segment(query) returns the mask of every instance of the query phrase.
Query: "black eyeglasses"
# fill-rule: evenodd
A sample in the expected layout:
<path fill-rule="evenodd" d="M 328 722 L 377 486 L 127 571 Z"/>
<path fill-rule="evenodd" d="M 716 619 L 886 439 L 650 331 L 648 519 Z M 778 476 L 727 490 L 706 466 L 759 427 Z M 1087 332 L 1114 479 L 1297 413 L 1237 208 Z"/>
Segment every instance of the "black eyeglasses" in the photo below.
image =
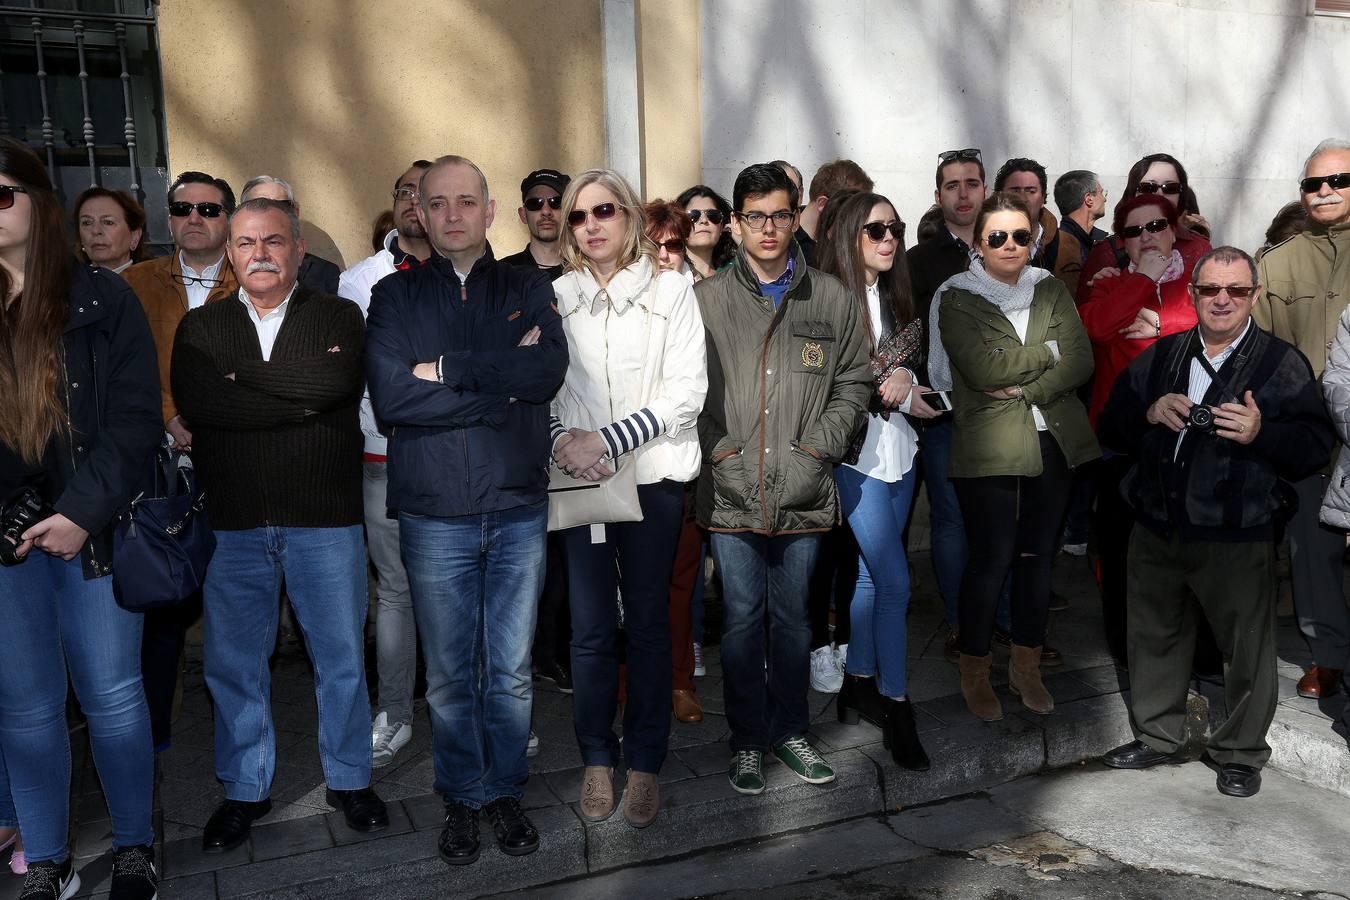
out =
<path fill-rule="evenodd" d="M 28 193 L 27 188 L 17 185 L 4 185 L 0 184 L 0 209 L 8 209 L 14 205 L 14 193 Z"/>
<path fill-rule="evenodd" d="M 1334 190 L 1339 190 L 1350 185 L 1350 173 L 1338 173 L 1330 175 L 1306 177 L 1299 182 L 1300 188 L 1303 193 L 1318 193 L 1324 182 Z"/>
<path fill-rule="evenodd" d="M 607 221 L 613 219 L 623 207 L 615 203 L 603 203 L 591 208 L 590 210 L 574 209 L 567 216 L 568 225 L 575 229 L 585 225 L 589 214 L 599 221 Z"/>
<path fill-rule="evenodd" d="M 1172 196 L 1180 194 L 1182 190 L 1181 184 L 1177 181 L 1168 181 L 1160 183 L 1149 181 L 1143 181 L 1138 184 L 1136 189 L 1138 193 L 1147 194 L 1161 193 L 1165 195 Z"/>
<path fill-rule="evenodd" d="M 1120 235 L 1124 238 L 1131 239 L 1140 237 L 1144 231 L 1155 234 L 1163 231 L 1168 228 L 1170 223 L 1166 219 L 1160 218 L 1148 222 L 1142 225 L 1125 226 L 1121 228 Z"/>
<path fill-rule="evenodd" d="M 562 203 L 562 199 L 560 195 L 555 195 L 547 198 L 541 197 L 534 197 L 523 199 L 523 205 L 526 210 L 530 212 L 536 212 L 541 211 L 545 203 L 553 210 L 557 210 L 561 209 Z"/>
<path fill-rule="evenodd" d="M 190 203 L 185 201 L 175 201 L 168 204 L 169 214 L 173 217 L 189 217 L 194 209 L 204 218 L 218 218 L 224 210 L 222 204 L 211 202 Z"/>
<path fill-rule="evenodd" d="M 888 223 L 877 221 L 868 223 L 862 226 L 862 231 L 872 243 L 879 243 L 883 241 L 888 233 L 898 242 L 902 242 L 905 231 L 905 224 L 901 221 L 896 220 Z"/>
<path fill-rule="evenodd" d="M 1239 300 L 1245 299 L 1253 294 L 1258 288 L 1253 285 L 1226 285 L 1205 284 L 1201 285 L 1194 285 L 1193 289 L 1197 295 L 1203 298 L 1210 299 L 1217 297 L 1220 292 L 1226 292 L 1231 298 Z"/>
<path fill-rule="evenodd" d="M 790 210 L 781 210 L 768 214 L 757 211 L 734 213 L 737 217 L 755 231 L 761 231 L 767 221 L 771 221 L 774 228 L 780 230 L 788 228 L 793 223 L 796 213 Z"/>
<path fill-rule="evenodd" d="M 719 209 L 691 209 L 686 212 L 693 223 L 697 224 L 702 217 L 706 217 L 707 221 L 713 225 L 722 225 L 725 219 L 724 214 Z"/>
<path fill-rule="evenodd" d="M 1019 247 L 1026 247 L 1030 245 L 1032 238 L 1031 232 L 1027 229 L 1017 229 L 1010 233 L 1002 230 L 991 231 L 984 239 L 985 243 L 990 247 L 996 249 L 1002 247 L 1010 237 Z"/>
<path fill-rule="evenodd" d="M 207 288 L 213 288 L 220 287 L 225 281 L 220 278 L 201 277 L 191 276 L 181 273 L 171 273 L 172 280 L 179 284 L 186 286 L 190 286 L 193 284 L 200 284 Z"/>
<path fill-rule="evenodd" d="M 953 161 L 981 161 L 981 151 L 977 148 L 967 148 L 959 150 L 950 150 L 939 153 L 939 160 L 943 163 L 947 163 Z"/>
<path fill-rule="evenodd" d="M 669 253 L 676 254 L 684 253 L 686 249 L 686 243 L 684 239 L 675 238 L 662 242 L 661 241 L 655 242 L 657 247 L 665 250 Z"/>

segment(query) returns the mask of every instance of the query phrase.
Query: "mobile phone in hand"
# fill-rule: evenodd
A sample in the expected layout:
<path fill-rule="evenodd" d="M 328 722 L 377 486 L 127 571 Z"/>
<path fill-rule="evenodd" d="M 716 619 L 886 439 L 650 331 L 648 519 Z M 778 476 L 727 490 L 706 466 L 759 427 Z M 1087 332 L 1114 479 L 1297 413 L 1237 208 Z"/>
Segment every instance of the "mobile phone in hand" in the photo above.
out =
<path fill-rule="evenodd" d="M 930 407 L 935 410 L 942 412 L 948 412 L 952 410 L 952 407 L 948 391 L 929 391 L 920 394 L 920 398 Z"/>

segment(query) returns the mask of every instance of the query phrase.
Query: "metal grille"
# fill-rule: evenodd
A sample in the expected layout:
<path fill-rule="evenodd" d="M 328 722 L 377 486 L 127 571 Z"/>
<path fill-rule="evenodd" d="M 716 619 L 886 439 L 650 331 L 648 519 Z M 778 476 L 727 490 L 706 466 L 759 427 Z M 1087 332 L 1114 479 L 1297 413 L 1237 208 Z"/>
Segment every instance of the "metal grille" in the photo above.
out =
<path fill-rule="evenodd" d="M 147 239 L 154 244 L 170 244 L 164 198 L 168 181 L 155 0 L 31 0 L 27 3 L 0 1 L 0 132 L 25 142 L 44 159 L 64 203 L 92 184 L 128 191 L 147 208 Z"/>

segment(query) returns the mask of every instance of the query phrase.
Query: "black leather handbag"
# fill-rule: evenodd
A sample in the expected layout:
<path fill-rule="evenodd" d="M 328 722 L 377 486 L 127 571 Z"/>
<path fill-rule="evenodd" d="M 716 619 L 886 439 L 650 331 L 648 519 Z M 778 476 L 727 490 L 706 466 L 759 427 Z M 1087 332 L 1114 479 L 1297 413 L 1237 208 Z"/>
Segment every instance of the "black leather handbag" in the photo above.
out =
<path fill-rule="evenodd" d="M 115 600 L 123 608 L 132 612 L 143 612 L 176 605 L 200 590 L 216 543 L 207 514 L 204 494 L 200 489 L 190 463 L 185 465 L 180 453 L 163 446 L 156 452 L 154 484 L 152 488 L 136 497 L 115 522 L 113 553 L 113 585 Z"/>

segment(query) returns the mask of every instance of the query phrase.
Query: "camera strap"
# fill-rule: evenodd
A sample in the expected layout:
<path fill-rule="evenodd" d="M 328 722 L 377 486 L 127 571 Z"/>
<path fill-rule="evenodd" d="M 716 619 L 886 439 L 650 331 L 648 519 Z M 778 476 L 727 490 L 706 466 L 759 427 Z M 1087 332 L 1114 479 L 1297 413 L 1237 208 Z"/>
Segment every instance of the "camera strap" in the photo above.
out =
<path fill-rule="evenodd" d="M 1211 391 L 1216 386 L 1220 386 L 1217 403 L 1239 402 L 1236 390 L 1239 380 L 1244 377 L 1246 368 L 1243 364 L 1250 352 L 1250 346 L 1246 348 L 1236 347 L 1223 364 L 1229 367 L 1229 378 L 1222 382 L 1219 373 L 1205 355 L 1203 342 L 1196 333 L 1197 344 L 1193 357 L 1209 375 L 1211 379 Z M 1208 396 L 1210 391 L 1205 391 Z"/>

